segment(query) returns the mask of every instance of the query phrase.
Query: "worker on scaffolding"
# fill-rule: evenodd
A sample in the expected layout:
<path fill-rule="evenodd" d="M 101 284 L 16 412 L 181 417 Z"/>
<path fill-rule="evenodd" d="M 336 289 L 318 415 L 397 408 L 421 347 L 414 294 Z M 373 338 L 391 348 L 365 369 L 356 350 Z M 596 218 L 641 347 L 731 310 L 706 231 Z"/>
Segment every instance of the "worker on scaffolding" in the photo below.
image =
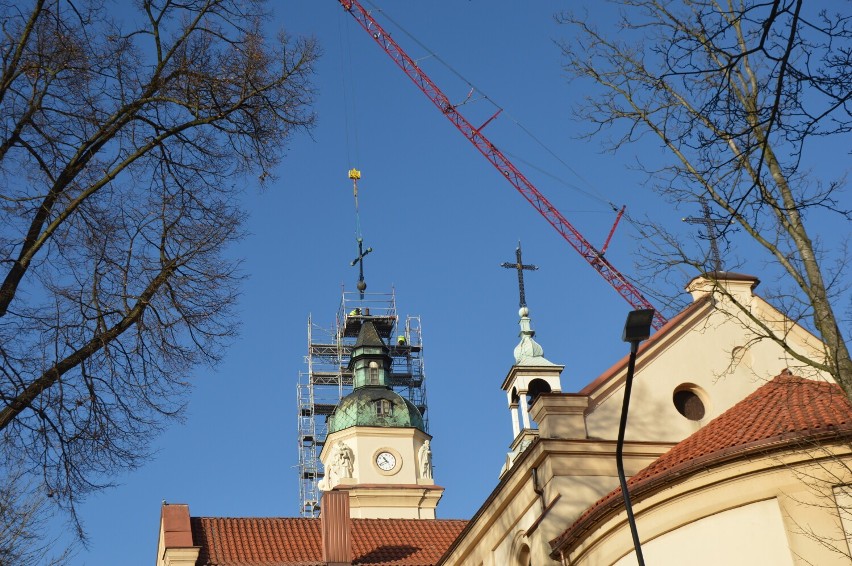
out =
<path fill-rule="evenodd" d="M 360 316 L 361 314 L 361 309 L 357 307 L 350 311 L 349 316 Z"/>
<path fill-rule="evenodd" d="M 399 335 L 397 339 L 397 345 L 401 347 L 405 346 L 406 344 L 406 337 L 403 335 Z"/>

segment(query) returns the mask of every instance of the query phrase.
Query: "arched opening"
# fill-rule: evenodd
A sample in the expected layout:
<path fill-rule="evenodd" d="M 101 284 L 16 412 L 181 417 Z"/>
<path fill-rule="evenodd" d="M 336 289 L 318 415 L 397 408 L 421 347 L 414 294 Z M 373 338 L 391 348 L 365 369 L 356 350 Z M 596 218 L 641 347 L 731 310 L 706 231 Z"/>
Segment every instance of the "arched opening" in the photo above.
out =
<path fill-rule="evenodd" d="M 523 544 L 519 549 L 517 554 L 516 563 L 518 566 L 531 566 L 531 562 L 530 549 L 528 545 Z"/>
<path fill-rule="evenodd" d="M 528 394 L 529 405 L 531 406 L 539 395 L 543 393 L 547 393 L 551 392 L 550 384 L 545 380 L 536 378 L 529 383 Z"/>
<path fill-rule="evenodd" d="M 514 405 L 519 403 L 519 396 L 517 388 L 513 387 L 511 393 L 511 401 Z"/>

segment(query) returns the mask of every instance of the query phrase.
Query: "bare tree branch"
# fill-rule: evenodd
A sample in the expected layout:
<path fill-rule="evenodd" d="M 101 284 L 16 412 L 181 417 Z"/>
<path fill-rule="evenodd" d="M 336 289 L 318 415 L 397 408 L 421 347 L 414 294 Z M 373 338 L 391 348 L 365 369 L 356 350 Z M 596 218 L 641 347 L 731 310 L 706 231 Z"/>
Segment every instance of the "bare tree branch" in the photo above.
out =
<path fill-rule="evenodd" d="M 241 277 L 237 263 L 222 256 L 226 247 L 240 237 L 243 213 L 235 203 L 247 174 L 268 181 L 293 135 L 313 126 L 313 65 L 320 52 L 311 38 L 264 37 L 265 7 L 263 1 L 207 0 L 180 3 L 146 0 L 139 3 L 139 19 L 115 22 L 99 1 L 33 0 L 28 7 L 9 0 L 0 0 L 3 44 L 0 48 L 0 295 L 0 446 L 4 455 L 22 459 L 36 486 L 69 511 L 83 537 L 74 507 L 87 493 L 110 484 L 114 473 L 140 465 L 148 453 L 148 440 L 169 419 L 180 418 L 191 371 L 199 364 L 215 362 L 238 327 L 232 313 Z"/>
<path fill-rule="evenodd" d="M 808 171 L 800 170 L 806 143 L 818 137 L 842 135 L 852 131 L 852 15 L 808 12 L 802 0 L 620 0 L 623 11 L 618 29 L 604 34 L 586 18 L 564 13 L 557 18 L 570 27 L 571 37 L 561 42 L 569 75 L 590 80 L 594 89 L 577 112 L 591 126 L 590 137 L 608 130 L 619 133 L 607 146 L 615 152 L 651 133 L 673 159 L 658 169 L 646 169 L 658 182 L 659 193 L 674 203 L 709 201 L 720 218 L 722 239 L 734 228 L 748 235 L 797 287 L 793 293 L 804 307 L 789 311 L 793 318 L 817 333 L 826 346 L 823 358 L 793 351 L 784 334 L 759 325 L 754 331 L 777 343 L 793 357 L 818 369 L 827 370 L 852 398 L 852 365 L 848 344 L 849 326 L 843 332 L 833 304 L 847 289 L 842 283 L 849 256 L 833 262 L 807 216 L 818 210 L 844 221 L 852 220 L 852 210 L 839 204 L 844 180 L 829 180 L 824 186 Z M 687 266 L 695 276 L 709 269 L 705 254 L 689 249 L 663 225 L 650 225 L 655 243 L 668 243 L 667 252 L 645 250 L 650 272 L 660 273 L 660 266 Z"/>

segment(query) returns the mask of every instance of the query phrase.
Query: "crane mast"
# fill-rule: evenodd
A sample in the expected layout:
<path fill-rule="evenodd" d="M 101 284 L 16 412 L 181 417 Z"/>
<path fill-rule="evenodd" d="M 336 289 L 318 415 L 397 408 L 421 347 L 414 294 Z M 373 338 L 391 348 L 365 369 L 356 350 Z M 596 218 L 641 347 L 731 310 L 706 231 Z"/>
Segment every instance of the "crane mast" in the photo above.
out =
<path fill-rule="evenodd" d="M 654 309 L 653 305 L 574 227 L 498 148 L 487 139 L 481 130 L 501 113 L 500 109 L 479 127 L 473 126 L 458 110 L 441 90 L 376 21 L 357 0 L 338 0 L 342 5 L 414 83 L 477 149 L 597 272 L 635 309 Z M 658 330 L 666 321 L 655 308 L 654 327 Z"/>

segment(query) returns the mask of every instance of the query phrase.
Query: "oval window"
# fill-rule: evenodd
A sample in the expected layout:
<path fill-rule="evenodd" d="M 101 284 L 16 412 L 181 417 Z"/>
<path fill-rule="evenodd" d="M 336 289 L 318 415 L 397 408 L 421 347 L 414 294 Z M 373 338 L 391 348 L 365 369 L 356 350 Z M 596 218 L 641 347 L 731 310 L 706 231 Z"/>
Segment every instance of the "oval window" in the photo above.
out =
<path fill-rule="evenodd" d="M 705 414 L 705 405 L 699 396 L 695 391 L 688 389 L 675 391 L 673 398 L 673 403 L 680 414 L 686 418 L 693 421 L 698 421 L 704 418 Z"/>

